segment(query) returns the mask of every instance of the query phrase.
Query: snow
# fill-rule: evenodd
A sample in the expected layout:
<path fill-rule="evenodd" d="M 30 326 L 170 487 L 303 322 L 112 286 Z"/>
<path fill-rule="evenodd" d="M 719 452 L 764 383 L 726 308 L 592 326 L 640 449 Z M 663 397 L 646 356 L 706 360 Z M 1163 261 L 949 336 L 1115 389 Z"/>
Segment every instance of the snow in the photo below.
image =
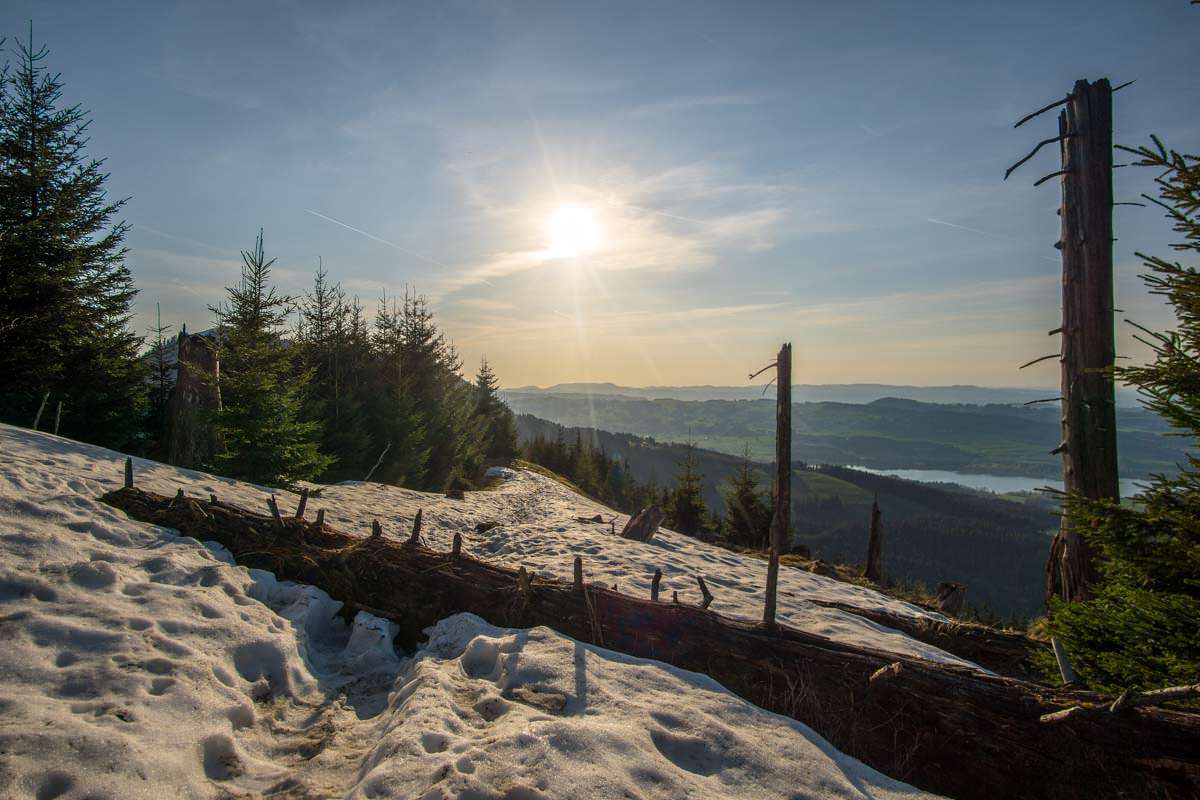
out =
<path fill-rule="evenodd" d="M 0 429 L 0 798 L 223 798 L 264 796 L 381 798 L 688 797 L 913 797 L 917 792 L 838 752 L 805 725 L 755 708 L 701 675 L 585 645 L 544 628 L 504 631 L 463 613 L 432 627 L 429 642 L 409 659 L 395 653 L 390 622 L 360 612 L 349 625 L 336 615 L 341 605 L 316 588 L 277 581 L 270 573 L 234 566 L 224 549 L 135 521 L 93 499 L 120 484 L 123 455 L 14 427 Z M 459 530 L 474 554 L 544 570 L 583 551 L 594 577 L 642 591 L 631 570 L 657 562 L 685 595 L 689 571 L 704 568 L 707 582 L 726 588 L 725 613 L 745 613 L 754 603 L 735 587 L 762 563 L 744 564 L 674 534 L 638 547 L 570 518 L 604 511 L 551 480 L 523 471 L 507 473 L 500 488 L 457 501 L 371 484 L 329 487 L 309 502 L 337 526 L 363 531 L 375 515 L 398 536 L 417 508 L 424 508 L 426 542 L 441 547 Z M 226 501 L 265 509 L 263 488 L 135 459 L 138 484 L 161 493 L 216 494 Z M 823 585 L 827 580 L 800 573 L 786 577 L 785 587 L 884 605 L 893 601 Z M 478 537 L 473 524 L 492 518 L 503 526 Z M 848 623 L 820 622 L 839 635 L 853 635 Z M 870 634 L 899 648 L 898 633 Z M 807 619 L 795 597 L 787 613 Z M 622 551 L 632 560 L 621 573 Z"/>

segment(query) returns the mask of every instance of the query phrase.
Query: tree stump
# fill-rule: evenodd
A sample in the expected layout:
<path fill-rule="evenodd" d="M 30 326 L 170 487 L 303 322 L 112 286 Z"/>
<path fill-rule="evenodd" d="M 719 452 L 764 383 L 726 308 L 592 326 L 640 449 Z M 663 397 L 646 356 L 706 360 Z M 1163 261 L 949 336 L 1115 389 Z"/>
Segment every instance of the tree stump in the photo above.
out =
<path fill-rule="evenodd" d="M 937 587 L 935 603 L 942 612 L 951 616 L 958 616 L 963 612 L 965 605 L 965 599 L 966 585 L 953 582 L 943 582 Z"/>
<path fill-rule="evenodd" d="M 628 521 L 620 535 L 624 538 L 647 542 L 652 538 L 659 528 L 664 518 L 664 513 L 658 505 L 652 505 L 642 509 Z"/>

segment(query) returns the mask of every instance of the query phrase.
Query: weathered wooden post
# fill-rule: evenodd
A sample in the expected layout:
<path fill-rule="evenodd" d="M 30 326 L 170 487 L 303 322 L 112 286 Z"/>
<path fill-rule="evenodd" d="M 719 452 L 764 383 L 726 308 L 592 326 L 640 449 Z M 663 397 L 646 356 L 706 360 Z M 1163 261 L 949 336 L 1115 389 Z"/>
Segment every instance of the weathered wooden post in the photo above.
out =
<path fill-rule="evenodd" d="M 43 396 L 33 423 L 32 429 L 36 431 L 39 426 L 41 417 L 44 411 L 47 402 L 50 395 L 48 390 Z"/>
<path fill-rule="evenodd" d="M 309 495 L 309 489 L 305 486 L 302 490 L 296 511 L 294 516 L 298 519 L 302 519 L 304 516 Z"/>
<path fill-rule="evenodd" d="M 1066 105 L 1059 117 L 1059 136 L 1044 140 L 1005 173 L 1006 178 L 1047 144 L 1059 143 L 1062 168 L 1036 181 L 1035 186 L 1061 175 L 1061 236 L 1056 246 L 1062 253 L 1062 326 L 1054 332 L 1062 335 L 1060 354 L 1035 359 L 1024 366 L 1059 356 L 1061 365 L 1062 439 L 1053 452 L 1063 454 L 1064 492 L 1092 499 L 1119 499 L 1115 399 L 1115 387 L 1111 371 L 1115 361 L 1112 243 L 1113 239 L 1112 212 L 1112 88 L 1106 78 L 1093 83 L 1079 79 L 1068 96 L 1021 119 L 1016 127 L 1057 106 Z M 1065 517 L 1051 545 L 1046 574 L 1046 604 L 1055 596 L 1071 601 L 1087 599 L 1096 574 L 1090 547 Z"/>
<path fill-rule="evenodd" d="M 877 584 L 881 581 L 881 543 L 882 537 L 881 514 L 878 503 L 878 497 L 876 493 L 871 510 L 868 549 L 864 577 Z"/>
<path fill-rule="evenodd" d="M 63 403 L 60 399 L 57 403 L 54 425 L 53 432 L 54 435 L 58 435 L 61 420 L 62 408 Z"/>
<path fill-rule="evenodd" d="M 422 525 L 423 509 L 419 509 L 414 518 L 413 524 L 408 543 L 411 546 L 418 546 L 420 543 L 420 536 Z"/>
<path fill-rule="evenodd" d="M 776 362 L 777 397 L 776 402 L 776 461 L 775 506 L 772 523 L 763 623 L 766 628 L 773 629 L 776 625 L 777 592 L 779 557 L 785 546 L 790 526 L 791 431 L 791 343 L 784 343 L 780 350 Z"/>
<path fill-rule="evenodd" d="M 281 530 L 284 526 L 284 525 L 275 496 L 271 495 L 267 500 L 267 504 L 272 514 L 275 523 Z"/>
<path fill-rule="evenodd" d="M 133 469 L 132 458 L 128 456 L 125 460 L 124 479 L 124 489 L 132 489 L 134 485 Z"/>

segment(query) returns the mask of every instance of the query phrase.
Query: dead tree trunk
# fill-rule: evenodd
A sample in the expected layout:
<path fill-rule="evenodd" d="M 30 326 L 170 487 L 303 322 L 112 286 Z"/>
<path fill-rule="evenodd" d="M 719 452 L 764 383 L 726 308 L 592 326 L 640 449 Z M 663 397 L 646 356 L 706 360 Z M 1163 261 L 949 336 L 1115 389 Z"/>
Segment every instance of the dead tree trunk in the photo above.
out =
<path fill-rule="evenodd" d="M 878 499 L 876 495 L 872 506 L 867 558 L 864 573 L 864 577 L 877 584 L 881 581 L 881 541 L 882 537 L 881 514 L 878 504 Z"/>
<path fill-rule="evenodd" d="M 776 405 L 776 459 L 775 504 L 772 525 L 763 623 L 769 629 L 775 627 L 779 557 L 785 546 L 790 528 L 791 433 L 791 343 L 784 343 L 779 352 L 776 364 L 777 398 Z"/>
<path fill-rule="evenodd" d="M 1078 80 L 1059 120 L 1062 162 L 1061 247 L 1063 270 L 1061 378 L 1064 491 L 1094 499 L 1119 497 L 1116 438 L 1115 393 L 1111 369 L 1115 362 L 1112 245 L 1112 173 L 1111 86 L 1105 78 L 1094 83 Z M 1055 596 L 1071 601 L 1086 599 L 1095 576 L 1092 555 L 1086 542 L 1065 518 L 1052 544 L 1047 569 L 1046 601 Z"/>
<path fill-rule="evenodd" d="M 222 449 L 221 438 L 209 421 L 208 415 L 221 409 L 217 348 L 215 340 L 204 334 L 188 334 L 184 327 L 177 338 L 176 381 L 167 405 L 168 462 L 176 466 L 193 467 L 203 463 Z"/>

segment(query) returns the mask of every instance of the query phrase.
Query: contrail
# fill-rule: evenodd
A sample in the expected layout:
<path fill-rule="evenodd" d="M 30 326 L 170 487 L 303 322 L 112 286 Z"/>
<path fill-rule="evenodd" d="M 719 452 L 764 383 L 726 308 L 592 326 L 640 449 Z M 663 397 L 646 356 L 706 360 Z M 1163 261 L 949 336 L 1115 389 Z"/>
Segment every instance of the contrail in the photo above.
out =
<path fill-rule="evenodd" d="M 1000 236 L 998 234 L 969 227 L 934 218 L 927 218 L 928 222 L 954 228 L 987 236 Z"/>
<path fill-rule="evenodd" d="M 310 209 L 302 209 L 307 213 L 364 236 L 375 241 L 391 247 L 401 252 L 440 267 L 451 269 L 449 265 L 414 251 L 409 250 L 392 242 Z"/>
<path fill-rule="evenodd" d="M 935 218 L 927 218 L 928 222 L 950 227 L 991 237 L 1006 238 L 1011 238 L 995 233 L 968 227 Z M 1039 258 L 1055 263 L 1060 263 L 1060 259 L 1045 255 L 1039 255 Z"/>
<path fill-rule="evenodd" d="M 132 225 L 131 230 L 136 231 L 140 231 L 164 238 L 184 243 L 202 247 L 227 255 L 229 254 L 231 248 L 223 248 L 201 241 L 168 233 L 144 224 L 136 223 Z"/>

